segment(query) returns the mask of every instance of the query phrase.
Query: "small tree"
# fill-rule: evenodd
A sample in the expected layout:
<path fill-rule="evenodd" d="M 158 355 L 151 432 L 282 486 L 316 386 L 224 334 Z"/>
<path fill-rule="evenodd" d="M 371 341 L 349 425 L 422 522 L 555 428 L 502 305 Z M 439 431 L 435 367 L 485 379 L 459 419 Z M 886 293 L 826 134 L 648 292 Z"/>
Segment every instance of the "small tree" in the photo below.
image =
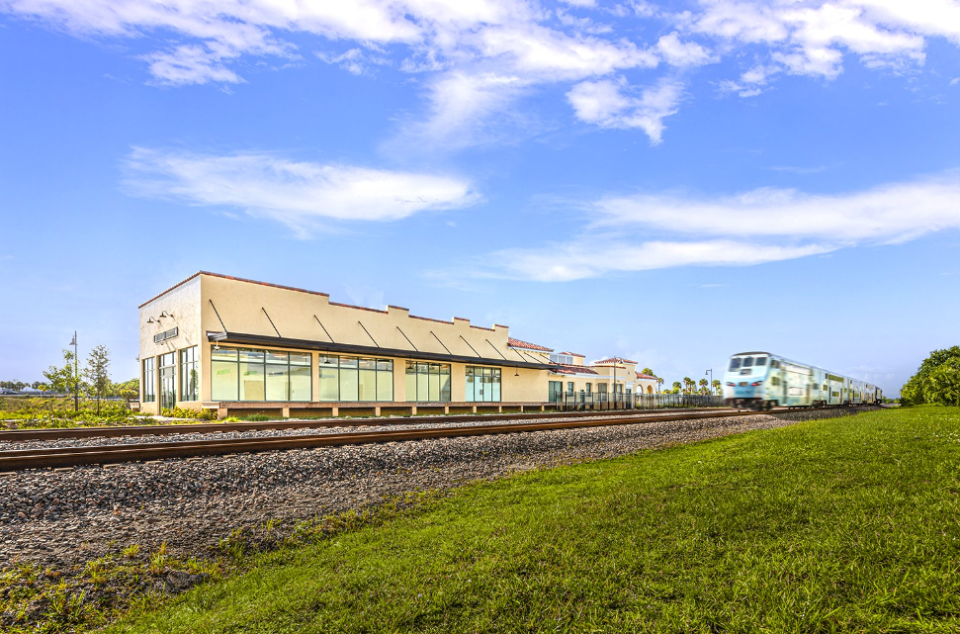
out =
<path fill-rule="evenodd" d="M 718 379 L 714 379 L 712 382 L 712 386 L 715 393 L 718 396 L 722 395 L 722 382 Z"/>
<path fill-rule="evenodd" d="M 684 393 L 689 394 L 693 393 L 695 385 L 696 385 L 694 381 L 689 377 L 683 377 Z"/>
<path fill-rule="evenodd" d="M 699 393 L 705 395 L 709 395 L 709 383 L 707 379 L 703 378 L 699 380 L 699 384 L 700 388 Z"/>
<path fill-rule="evenodd" d="M 662 386 L 665 382 L 663 378 L 661 377 L 657 377 L 657 379 L 658 393 L 662 391 Z"/>
<path fill-rule="evenodd" d="M 679 381 L 675 381 L 672 385 L 674 395 L 675 394 L 679 394 L 681 389 L 681 384 Z"/>
<path fill-rule="evenodd" d="M 90 355 L 87 359 L 87 366 L 83 370 L 83 376 L 86 379 L 91 391 L 97 400 L 97 416 L 100 416 L 100 399 L 105 398 L 110 390 L 110 352 L 106 346 L 100 345 L 90 351 Z"/>
<path fill-rule="evenodd" d="M 101 399 L 106 397 L 111 387 L 111 383 L 109 377 L 109 366 L 110 362 L 108 349 L 102 345 L 98 345 L 92 349 L 89 355 L 86 366 L 83 371 L 84 376 L 89 386 L 90 390 L 96 398 L 97 402 L 97 415 L 100 416 L 100 409 Z"/>
<path fill-rule="evenodd" d="M 53 365 L 42 373 L 51 389 L 59 393 L 78 394 L 86 386 L 82 377 L 77 374 L 76 370 L 74 353 L 67 349 L 63 349 L 63 365 L 58 367 Z M 39 385 L 38 381 L 35 385 Z"/>

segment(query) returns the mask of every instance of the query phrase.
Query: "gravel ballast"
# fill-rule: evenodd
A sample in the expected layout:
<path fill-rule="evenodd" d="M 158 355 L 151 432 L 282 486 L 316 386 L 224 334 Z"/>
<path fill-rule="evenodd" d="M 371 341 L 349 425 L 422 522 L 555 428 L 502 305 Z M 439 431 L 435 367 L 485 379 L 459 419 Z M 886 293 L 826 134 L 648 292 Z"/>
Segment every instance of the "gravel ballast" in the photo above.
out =
<path fill-rule="evenodd" d="M 703 440 L 752 430 L 782 427 L 803 419 L 842 415 L 858 410 L 825 411 L 750 415 L 712 419 L 695 419 L 525 433 L 297 450 L 53 470 L 26 471 L 0 476 L 0 562 L 34 562 L 46 566 L 69 567 L 134 544 L 152 550 L 165 543 L 172 556 L 203 556 L 234 528 L 256 526 L 268 520 L 297 520 L 344 511 L 407 492 L 450 488 L 472 480 L 496 478 L 513 472 L 623 455 L 640 450 Z"/>

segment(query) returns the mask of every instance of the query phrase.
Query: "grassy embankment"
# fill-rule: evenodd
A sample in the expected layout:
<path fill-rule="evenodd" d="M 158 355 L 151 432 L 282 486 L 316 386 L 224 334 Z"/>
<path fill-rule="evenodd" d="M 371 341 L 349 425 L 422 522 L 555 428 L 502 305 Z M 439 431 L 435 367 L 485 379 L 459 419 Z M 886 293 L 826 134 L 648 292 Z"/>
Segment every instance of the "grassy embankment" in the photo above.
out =
<path fill-rule="evenodd" d="M 960 410 L 925 407 L 808 423 L 623 458 L 527 474 L 492 483 L 465 487 L 453 496 L 399 518 L 318 540 L 316 544 L 262 555 L 250 571 L 227 580 L 195 588 L 159 611 L 132 614 L 112 631 L 209 632 L 362 632 L 385 631 L 483 632 L 521 631 L 808 632 L 854 631 L 897 632 L 960 631 Z"/>

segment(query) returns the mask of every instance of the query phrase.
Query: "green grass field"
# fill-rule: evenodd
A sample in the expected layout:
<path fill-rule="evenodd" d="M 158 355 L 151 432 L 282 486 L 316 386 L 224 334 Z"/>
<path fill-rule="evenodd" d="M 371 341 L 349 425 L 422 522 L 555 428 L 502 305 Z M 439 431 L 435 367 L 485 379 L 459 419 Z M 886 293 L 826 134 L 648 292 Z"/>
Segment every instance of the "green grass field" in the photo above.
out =
<path fill-rule="evenodd" d="M 307 546 L 261 555 L 249 572 L 190 591 L 158 611 L 132 613 L 110 631 L 219 632 L 958 632 L 960 621 L 960 409 L 922 407 L 813 422 L 610 460 L 532 473 L 463 488 L 451 496 L 377 525 L 340 533 Z"/>

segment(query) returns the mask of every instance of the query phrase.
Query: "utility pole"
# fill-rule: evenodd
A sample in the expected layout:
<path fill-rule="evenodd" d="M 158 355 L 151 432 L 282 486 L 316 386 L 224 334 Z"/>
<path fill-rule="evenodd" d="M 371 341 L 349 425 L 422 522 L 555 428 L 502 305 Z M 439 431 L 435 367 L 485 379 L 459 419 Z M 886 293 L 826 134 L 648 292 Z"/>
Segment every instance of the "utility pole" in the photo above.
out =
<path fill-rule="evenodd" d="M 75 349 L 75 355 L 74 359 L 75 363 L 75 380 L 74 385 L 75 407 L 75 412 L 79 411 L 78 400 L 79 377 L 78 372 L 78 351 L 77 332 L 76 330 L 70 345 L 73 345 Z"/>

